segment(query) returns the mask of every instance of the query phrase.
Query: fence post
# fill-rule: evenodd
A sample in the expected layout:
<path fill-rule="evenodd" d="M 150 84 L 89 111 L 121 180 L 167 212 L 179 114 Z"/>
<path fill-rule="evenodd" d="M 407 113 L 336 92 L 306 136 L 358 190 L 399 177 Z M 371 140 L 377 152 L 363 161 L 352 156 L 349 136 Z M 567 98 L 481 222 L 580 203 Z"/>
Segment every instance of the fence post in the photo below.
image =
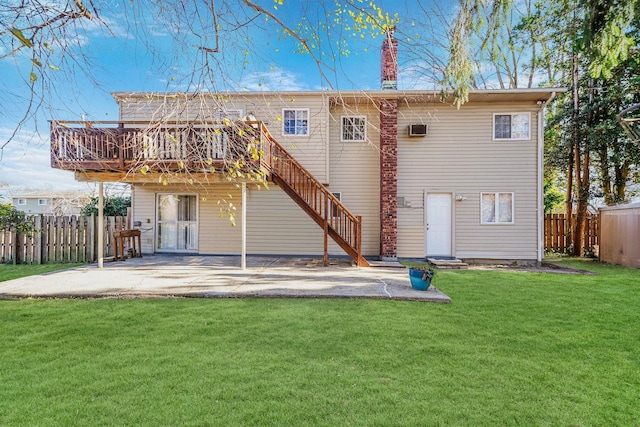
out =
<path fill-rule="evenodd" d="M 96 260 L 95 257 L 97 244 L 96 221 L 96 217 L 93 213 L 88 219 L 88 232 L 87 243 L 89 255 L 87 262 L 93 262 Z"/>
<path fill-rule="evenodd" d="M 74 214 L 70 218 L 70 262 L 78 262 L 79 255 L 78 252 L 78 236 L 79 230 L 77 218 Z"/>
<path fill-rule="evenodd" d="M 34 253 L 34 264 L 42 264 L 42 242 L 43 238 L 42 221 L 42 216 L 41 214 L 34 217 L 34 246 L 35 244 Z"/>
<path fill-rule="evenodd" d="M 14 230 L 15 231 L 11 231 L 12 251 L 12 257 L 13 265 L 17 265 L 17 258 L 18 248 L 17 237 L 18 233 Z"/>
<path fill-rule="evenodd" d="M 78 249 L 79 257 L 78 262 L 87 262 L 87 252 L 88 248 L 87 241 L 87 217 L 80 216 L 78 220 L 78 227 L 79 225 L 78 234 L 78 244 L 79 248 Z"/>
<path fill-rule="evenodd" d="M 23 264 L 25 260 L 25 233 L 19 232 L 17 230 L 16 235 L 16 264 Z"/>

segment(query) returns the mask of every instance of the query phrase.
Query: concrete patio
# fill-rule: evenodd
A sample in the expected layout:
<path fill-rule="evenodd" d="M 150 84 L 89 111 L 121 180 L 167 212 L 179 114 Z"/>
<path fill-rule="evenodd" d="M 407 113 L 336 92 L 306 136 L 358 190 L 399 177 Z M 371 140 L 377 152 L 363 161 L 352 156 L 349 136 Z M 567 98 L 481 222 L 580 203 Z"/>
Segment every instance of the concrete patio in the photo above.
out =
<path fill-rule="evenodd" d="M 252 256 L 247 257 L 247 270 L 240 269 L 240 258 L 235 256 L 208 256 L 148 255 L 144 257 L 108 263 L 101 270 L 94 264 L 57 272 L 0 282 L 0 298 L 21 298 L 28 297 L 51 298 L 90 298 L 179 297 L 228 298 L 251 297 L 288 298 L 365 298 L 422 301 L 450 303 L 450 298 L 432 286 L 426 291 L 418 291 L 411 288 L 407 269 L 399 263 L 375 263 L 371 268 L 359 268 L 352 266 L 350 261 L 342 259 L 332 259 L 329 267 L 323 267 L 321 259 L 311 258 L 271 257 Z"/>

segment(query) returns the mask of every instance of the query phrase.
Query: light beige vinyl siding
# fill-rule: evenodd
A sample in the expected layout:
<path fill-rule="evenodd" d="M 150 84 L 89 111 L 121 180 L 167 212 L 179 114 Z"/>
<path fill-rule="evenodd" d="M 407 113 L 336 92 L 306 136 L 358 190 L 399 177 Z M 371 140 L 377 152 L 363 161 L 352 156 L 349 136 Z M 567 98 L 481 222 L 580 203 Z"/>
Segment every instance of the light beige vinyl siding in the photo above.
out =
<path fill-rule="evenodd" d="M 278 186 L 273 186 L 268 190 L 248 189 L 247 206 L 247 253 L 254 254 L 301 255 L 322 255 L 324 246 L 322 229 L 285 193 Z M 330 248 L 330 254 L 345 255 L 341 248 Z"/>
<path fill-rule="evenodd" d="M 537 243 L 537 107 L 533 101 L 528 104 L 520 103 L 466 104 L 459 110 L 442 103 L 399 103 L 398 120 L 398 196 L 404 198 L 411 206 L 398 208 L 398 256 L 402 258 L 424 257 L 425 253 L 425 192 L 445 192 L 464 197 L 463 201 L 452 201 L 453 255 L 465 258 L 537 259 Z M 236 94 L 216 99 L 231 109 L 239 108 L 266 122 L 272 134 L 321 182 L 328 182 L 330 191 L 342 193 L 342 202 L 355 214 L 363 217 L 363 251 L 365 255 L 378 255 L 380 236 L 379 114 L 375 100 L 343 100 L 345 104 L 332 104 L 330 112 L 325 94 L 298 94 L 294 97 L 256 94 Z M 323 250 L 322 230 L 276 185 L 269 190 L 249 189 L 247 208 L 247 251 L 254 254 L 321 255 Z M 153 251 L 154 230 L 144 230 L 155 227 L 155 193 L 159 191 L 197 193 L 200 197 L 199 253 L 240 253 L 240 191 L 235 187 L 231 191 L 237 207 L 237 228 L 227 227 L 227 219 L 218 218 L 217 198 L 209 197 L 225 187 L 216 185 L 198 188 L 136 185 L 134 193 L 134 219 L 143 223 L 143 251 Z M 480 225 L 480 192 L 509 192 L 514 194 L 514 224 Z M 493 114 L 531 112 L 531 139 L 524 141 L 492 141 Z M 169 113 L 161 100 L 133 98 L 121 103 L 121 120 L 153 120 Z M 310 137 L 283 137 L 281 116 L 283 108 L 309 108 Z M 367 116 L 367 142 L 340 142 L 340 127 L 342 115 Z M 203 109 L 201 100 L 184 102 L 181 118 L 195 119 Z M 407 137 L 408 124 L 429 124 L 429 134 L 425 137 Z M 330 254 L 345 254 L 331 241 Z"/>
<path fill-rule="evenodd" d="M 537 252 L 537 109 L 534 104 L 526 108 L 520 104 L 464 105 L 460 110 L 439 103 L 429 107 L 403 106 L 398 121 L 399 146 L 398 151 L 398 195 L 410 202 L 412 208 L 398 208 L 398 257 L 421 257 L 425 255 L 424 202 L 426 192 L 447 192 L 464 197 L 465 201 L 453 201 L 453 255 L 462 258 L 536 259 Z M 480 223 L 480 192 L 514 192 L 514 224 L 489 225 Z M 531 139 L 524 141 L 492 141 L 492 128 L 493 113 L 531 112 Z M 409 123 L 429 123 L 429 135 L 423 138 L 406 136 Z"/>
<path fill-rule="evenodd" d="M 370 102 L 362 101 L 358 103 L 351 103 L 347 105 L 332 107 L 330 121 L 330 191 L 341 193 L 343 203 L 353 214 L 362 216 L 363 225 L 363 254 L 368 255 L 380 255 L 380 198 L 379 193 L 380 185 L 379 128 L 379 111 L 376 105 Z M 367 116 L 367 142 L 341 142 L 341 121 L 342 116 Z"/>
<path fill-rule="evenodd" d="M 209 194 L 200 193 L 199 208 L 199 253 L 204 254 L 240 254 L 242 245 L 241 225 L 242 221 L 241 190 L 234 186 L 215 186 Z M 225 209 L 229 202 L 237 208 L 233 210 L 236 225 L 234 227 Z"/>
<path fill-rule="evenodd" d="M 150 188 L 141 185 L 137 185 L 133 187 L 132 196 L 132 200 L 133 222 L 139 221 L 141 224 L 141 250 L 143 254 L 155 253 L 155 248 L 156 208 L 155 192 Z"/>
<path fill-rule="evenodd" d="M 265 122 L 271 134 L 309 171 L 322 182 L 326 182 L 326 148 L 327 110 L 328 100 L 321 94 L 300 95 L 247 93 L 248 94 L 218 95 L 204 95 L 187 97 L 183 94 L 163 97 L 152 97 L 138 96 L 120 102 L 120 121 L 173 121 L 216 120 L 217 109 L 230 110 L 241 109 L 244 115 L 253 114 L 257 120 Z M 283 135 L 282 113 L 284 109 L 309 109 L 309 136 L 297 136 Z"/>
<path fill-rule="evenodd" d="M 143 253 L 154 253 L 156 214 L 156 194 L 161 193 L 190 194 L 199 194 L 198 254 L 239 254 L 241 250 L 241 191 L 235 187 L 217 185 L 211 186 L 205 191 L 194 193 L 194 188 L 187 186 L 136 185 L 133 193 L 134 221 L 141 221 Z M 323 255 L 323 231 L 277 185 L 260 191 L 249 184 L 247 191 L 247 253 L 252 254 L 303 255 Z M 236 206 L 236 226 L 232 227 L 228 216 L 220 217 L 220 208 L 225 206 L 229 200 Z M 334 244 L 330 248 L 330 255 L 346 256 L 341 248 Z"/>
<path fill-rule="evenodd" d="M 133 193 L 133 220 L 141 222 L 142 253 L 151 253 L 155 252 L 156 212 L 156 194 L 194 194 L 198 196 L 198 254 L 239 254 L 241 250 L 241 230 L 239 225 L 241 221 L 241 194 L 239 189 L 233 186 L 218 185 L 205 189 L 188 186 L 165 186 L 136 184 Z M 229 218 L 224 212 L 222 218 L 220 207 L 229 206 L 227 202 L 232 202 L 236 207 L 235 214 L 237 226 L 233 227 Z"/>

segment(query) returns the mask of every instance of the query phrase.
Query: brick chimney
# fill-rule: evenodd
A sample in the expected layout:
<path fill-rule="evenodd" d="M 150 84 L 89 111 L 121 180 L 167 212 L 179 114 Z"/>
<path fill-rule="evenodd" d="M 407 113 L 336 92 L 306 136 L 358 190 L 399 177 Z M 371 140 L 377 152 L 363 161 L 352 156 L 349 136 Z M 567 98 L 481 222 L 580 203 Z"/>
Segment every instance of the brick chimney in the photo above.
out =
<path fill-rule="evenodd" d="M 383 260 L 397 260 L 397 254 L 397 126 L 398 104 L 397 98 L 390 97 L 381 101 L 379 106 L 380 112 L 380 209 L 381 213 L 380 222 L 381 229 L 380 234 L 381 243 L 380 248 L 380 255 Z M 381 78 L 383 90 L 397 90 L 397 41 L 393 36 L 393 29 L 389 29 L 381 48 Z"/>
<path fill-rule="evenodd" d="M 381 90 L 397 90 L 397 60 L 398 42 L 394 37 L 395 28 L 392 27 L 387 30 L 381 49 Z"/>

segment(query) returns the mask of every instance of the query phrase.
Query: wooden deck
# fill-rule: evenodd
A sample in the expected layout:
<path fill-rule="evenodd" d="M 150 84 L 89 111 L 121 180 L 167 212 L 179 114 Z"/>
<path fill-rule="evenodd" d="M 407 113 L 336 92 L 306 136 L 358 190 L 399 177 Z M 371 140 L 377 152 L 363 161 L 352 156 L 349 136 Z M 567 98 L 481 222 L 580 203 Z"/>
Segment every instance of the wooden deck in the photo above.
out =
<path fill-rule="evenodd" d="M 164 122 L 160 124 L 151 122 L 73 122 L 51 121 L 51 167 L 59 169 L 86 172 L 92 171 L 137 173 L 156 172 L 176 172 L 181 171 L 192 172 L 213 173 L 231 168 L 244 169 L 259 169 L 266 160 L 260 150 L 260 136 L 257 123 L 236 122 L 232 123 L 208 122 Z"/>

